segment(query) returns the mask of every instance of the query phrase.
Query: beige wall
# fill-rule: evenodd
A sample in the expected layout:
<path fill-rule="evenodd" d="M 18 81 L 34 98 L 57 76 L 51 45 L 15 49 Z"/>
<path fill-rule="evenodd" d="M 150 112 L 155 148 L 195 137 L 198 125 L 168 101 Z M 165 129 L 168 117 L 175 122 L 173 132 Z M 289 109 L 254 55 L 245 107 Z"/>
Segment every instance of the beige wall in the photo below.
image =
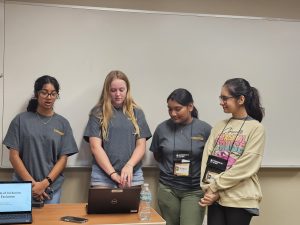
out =
<path fill-rule="evenodd" d="M 263 168 L 259 173 L 259 175 L 264 196 L 261 206 L 261 216 L 253 218 L 252 225 L 285 225 L 289 224 L 292 225 L 299 224 L 299 220 L 298 216 L 299 212 L 299 208 L 298 204 L 300 201 L 300 169 L 271 169 Z M 66 179 L 63 187 L 62 202 L 66 203 L 87 202 L 87 196 L 90 173 L 90 169 L 84 168 L 77 169 L 73 168 L 67 168 L 65 174 Z M 152 168 L 145 168 L 144 171 L 146 181 L 150 183 L 150 185 L 154 200 L 156 199 L 156 189 L 158 177 L 158 169 Z M 12 169 L 0 169 L 0 180 L 10 180 L 12 172 Z M 157 202 L 154 201 L 153 206 L 157 209 Z"/>
<path fill-rule="evenodd" d="M 254 0 L 250 1 L 242 0 L 156 0 L 88 0 L 85 1 L 81 0 L 38 0 L 31 0 L 31 2 L 36 2 L 86 5 L 93 6 L 119 8 L 125 8 L 166 11 L 216 14 L 235 15 L 283 18 L 292 19 L 300 19 L 300 1 L 294 0 Z M 290 169 L 282 169 L 262 168 L 259 174 L 264 195 L 264 198 L 261 205 L 261 216 L 254 219 L 252 225 L 270 225 L 299 224 L 298 216 L 299 212 L 298 204 L 300 201 L 300 168 Z M 77 169 L 73 168 L 67 168 L 65 174 L 66 179 L 63 188 L 62 202 L 66 203 L 79 202 L 87 202 L 87 193 L 90 174 L 90 169 L 84 168 Z M 158 170 L 153 168 L 144 168 L 146 182 L 149 182 L 155 199 L 156 197 L 156 190 L 158 175 Z M 0 169 L 0 180 L 10 180 L 12 169 Z M 156 201 L 154 205 L 156 208 Z"/>

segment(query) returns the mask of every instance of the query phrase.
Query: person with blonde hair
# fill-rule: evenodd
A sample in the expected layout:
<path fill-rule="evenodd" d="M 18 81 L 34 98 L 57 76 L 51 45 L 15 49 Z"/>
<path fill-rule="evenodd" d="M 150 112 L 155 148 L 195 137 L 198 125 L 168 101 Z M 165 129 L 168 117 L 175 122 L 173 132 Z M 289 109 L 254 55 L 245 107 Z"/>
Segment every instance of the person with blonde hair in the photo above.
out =
<path fill-rule="evenodd" d="M 106 187 L 127 187 L 141 185 L 144 181 L 141 161 L 145 153 L 146 145 L 146 141 L 152 136 L 143 112 L 140 107 L 136 104 L 131 95 L 129 80 L 123 72 L 116 70 L 109 73 L 105 79 L 100 99 L 96 106 L 91 110 L 88 122 L 84 134 L 84 139 L 89 142 L 93 158 L 91 178 L 91 186 Z"/>

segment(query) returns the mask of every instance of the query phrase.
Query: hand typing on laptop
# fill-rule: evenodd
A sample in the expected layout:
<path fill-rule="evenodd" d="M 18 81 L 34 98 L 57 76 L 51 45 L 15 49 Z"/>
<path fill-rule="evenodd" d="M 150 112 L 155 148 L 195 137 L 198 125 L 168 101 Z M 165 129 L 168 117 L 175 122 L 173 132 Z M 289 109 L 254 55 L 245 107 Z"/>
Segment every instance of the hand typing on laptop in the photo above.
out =
<path fill-rule="evenodd" d="M 124 178 L 123 181 L 121 177 L 117 172 L 115 173 L 114 173 L 110 176 L 112 180 L 116 183 L 116 185 L 120 188 L 130 187 L 128 182 L 126 178 L 126 181 Z M 125 175 L 124 177 L 126 177 Z"/>
<path fill-rule="evenodd" d="M 121 182 L 121 177 L 116 171 L 112 173 L 111 173 L 110 177 L 115 183 L 119 185 Z"/>
<path fill-rule="evenodd" d="M 121 186 L 124 187 L 131 187 L 131 184 L 133 176 L 133 166 L 131 164 L 127 163 L 122 169 L 121 174 Z"/>
<path fill-rule="evenodd" d="M 123 188 L 127 187 L 131 187 L 133 176 L 133 166 L 131 164 L 127 163 L 122 169 L 121 171 L 121 175 L 117 172 L 115 171 L 113 172 L 109 175 L 112 180 L 116 183 L 118 187 Z"/>

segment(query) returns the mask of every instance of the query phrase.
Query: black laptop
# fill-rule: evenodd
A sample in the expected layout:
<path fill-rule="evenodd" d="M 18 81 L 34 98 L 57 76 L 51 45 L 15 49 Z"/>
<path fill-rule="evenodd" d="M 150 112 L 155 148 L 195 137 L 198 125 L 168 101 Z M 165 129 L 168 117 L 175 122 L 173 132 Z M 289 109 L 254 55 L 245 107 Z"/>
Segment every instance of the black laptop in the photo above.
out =
<path fill-rule="evenodd" d="M 32 223 L 32 182 L 5 182 L 1 181 L 0 184 L 0 224 L 25 224 Z"/>
<path fill-rule="evenodd" d="M 97 214 L 120 213 L 137 213 L 139 207 L 141 187 L 139 185 L 134 187 L 126 188 L 121 189 L 121 188 L 89 188 L 88 198 L 87 213 L 90 214 Z"/>

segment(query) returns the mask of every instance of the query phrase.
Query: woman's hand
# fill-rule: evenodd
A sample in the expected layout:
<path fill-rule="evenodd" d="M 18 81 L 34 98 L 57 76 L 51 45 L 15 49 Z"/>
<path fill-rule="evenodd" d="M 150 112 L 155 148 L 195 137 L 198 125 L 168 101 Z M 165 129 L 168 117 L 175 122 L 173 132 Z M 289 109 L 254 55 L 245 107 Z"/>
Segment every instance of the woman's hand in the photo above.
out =
<path fill-rule="evenodd" d="M 114 172 L 110 177 L 115 183 L 120 184 L 121 184 L 121 176 L 116 172 Z"/>
<path fill-rule="evenodd" d="M 45 190 L 48 186 L 48 181 L 45 180 L 38 182 L 33 182 L 32 185 L 32 193 L 34 198 L 38 200 L 43 200 L 46 198 L 44 197 L 49 198 L 47 194 L 46 195 Z"/>
<path fill-rule="evenodd" d="M 146 147 L 146 138 L 140 138 L 136 140 L 136 146 L 132 154 L 131 158 L 127 161 L 126 165 L 122 168 L 121 173 L 121 187 L 127 187 L 125 186 L 131 187 L 133 178 L 133 169 L 135 165 L 136 165 L 142 160 L 145 153 Z"/>
<path fill-rule="evenodd" d="M 203 207 L 211 205 L 216 201 L 220 198 L 218 197 L 220 197 L 218 192 L 212 192 L 210 188 L 206 191 L 206 192 L 203 198 L 200 199 L 199 204 L 199 205 Z"/>
<path fill-rule="evenodd" d="M 125 186 L 131 187 L 131 183 L 133 178 L 133 166 L 127 163 L 122 169 L 121 172 L 121 186 L 123 187 L 127 187 Z"/>

